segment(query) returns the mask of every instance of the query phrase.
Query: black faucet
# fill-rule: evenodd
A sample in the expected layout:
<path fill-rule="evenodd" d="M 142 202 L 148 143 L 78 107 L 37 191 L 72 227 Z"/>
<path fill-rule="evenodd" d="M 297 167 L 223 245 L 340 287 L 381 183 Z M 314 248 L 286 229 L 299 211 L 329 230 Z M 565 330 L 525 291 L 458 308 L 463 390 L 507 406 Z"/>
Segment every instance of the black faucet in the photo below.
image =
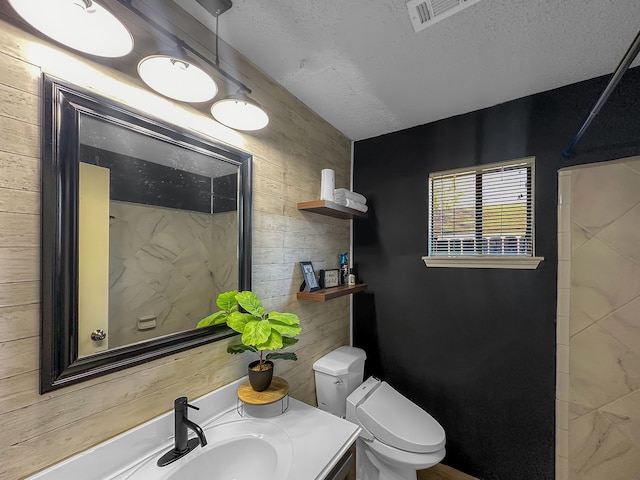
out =
<path fill-rule="evenodd" d="M 187 397 L 179 397 L 174 402 L 175 440 L 175 445 L 173 449 L 165 453 L 157 462 L 157 466 L 162 467 L 174 462 L 188 453 L 199 445 L 203 447 L 208 443 L 204 433 L 200 426 L 188 419 L 188 408 L 199 410 L 199 408 L 189 404 Z M 188 429 L 194 430 L 198 438 L 188 439 Z"/>

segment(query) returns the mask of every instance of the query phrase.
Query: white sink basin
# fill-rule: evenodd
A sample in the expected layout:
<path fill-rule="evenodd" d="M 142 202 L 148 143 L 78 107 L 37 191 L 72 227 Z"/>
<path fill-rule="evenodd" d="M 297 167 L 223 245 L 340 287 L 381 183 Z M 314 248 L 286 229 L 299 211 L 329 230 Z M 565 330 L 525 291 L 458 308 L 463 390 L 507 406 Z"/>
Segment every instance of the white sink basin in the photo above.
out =
<path fill-rule="evenodd" d="M 277 402 L 271 410 L 265 406 L 243 409 L 244 417 L 239 416 L 237 390 L 248 378 L 243 377 L 190 402 L 201 409 L 189 418 L 199 424 L 205 432 L 208 442 L 204 448 L 198 447 L 179 460 L 162 468 L 156 466 L 157 459 L 173 448 L 174 413 L 170 411 L 36 474 L 28 480 L 50 480 L 71 479 L 94 480 L 198 480 L 204 478 L 208 480 L 324 480 L 359 434 L 361 430 L 354 424 L 292 398 L 289 399 L 289 407 L 283 414 Z"/>
<path fill-rule="evenodd" d="M 268 420 L 249 418 L 225 422 L 220 421 L 208 426 L 204 430 L 208 443 L 204 448 L 198 447 L 180 459 L 164 467 L 156 466 L 157 460 L 169 447 L 146 460 L 128 476 L 126 480 L 214 480 L 281 480 L 287 478 L 291 467 L 292 457 L 292 444 L 290 438 L 282 428 Z"/>

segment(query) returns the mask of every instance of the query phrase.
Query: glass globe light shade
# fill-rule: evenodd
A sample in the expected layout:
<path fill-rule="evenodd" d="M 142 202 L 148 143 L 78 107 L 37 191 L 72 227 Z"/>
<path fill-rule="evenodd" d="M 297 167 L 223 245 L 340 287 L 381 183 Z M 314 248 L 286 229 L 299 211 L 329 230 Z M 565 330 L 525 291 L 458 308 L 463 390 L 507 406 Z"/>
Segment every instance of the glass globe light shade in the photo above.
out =
<path fill-rule="evenodd" d="M 138 74 L 146 84 L 154 90 L 163 95 L 176 100 L 195 103 L 211 100 L 217 93 L 218 89 L 216 84 L 210 76 L 195 64 L 174 56 L 162 54 L 145 57 L 138 65 Z"/>
<path fill-rule="evenodd" d="M 19 15 L 36 29 L 53 39 L 69 47 L 82 52 L 103 57 L 121 57 L 131 52 L 133 48 L 133 37 L 125 26 L 114 15 L 94 1 L 90 0 L 9 0 L 10 4 Z"/>
<path fill-rule="evenodd" d="M 269 118 L 266 112 L 261 108 L 259 104 L 240 93 L 240 94 L 231 95 L 213 104 L 211 108 L 211 112 L 214 118 L 219 122 L 231 128 L 239 130 L 252 131 L 261 129 L 267 126 L 269 122 Z"/>

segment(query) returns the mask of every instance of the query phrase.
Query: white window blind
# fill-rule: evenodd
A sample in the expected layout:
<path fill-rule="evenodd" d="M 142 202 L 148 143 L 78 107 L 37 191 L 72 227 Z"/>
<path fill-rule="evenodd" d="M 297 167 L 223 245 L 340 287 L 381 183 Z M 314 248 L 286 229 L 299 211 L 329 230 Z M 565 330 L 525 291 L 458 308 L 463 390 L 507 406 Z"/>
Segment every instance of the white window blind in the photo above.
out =
<path fill-rule="evenodd" d="M 534 256 L 534 157 L 518 160 L 430 174 L 429 179 L 429 256 Z"/>

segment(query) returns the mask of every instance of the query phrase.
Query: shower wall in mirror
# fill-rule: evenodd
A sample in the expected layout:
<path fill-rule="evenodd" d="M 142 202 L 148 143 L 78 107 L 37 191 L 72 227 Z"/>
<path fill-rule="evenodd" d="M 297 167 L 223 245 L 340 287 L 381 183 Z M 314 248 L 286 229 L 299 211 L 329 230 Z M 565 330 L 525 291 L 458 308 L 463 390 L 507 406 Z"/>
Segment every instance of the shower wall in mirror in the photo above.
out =
<path fill-rule="evenodd" d="M 224 291 L 238 288 L 237 261 L 238 240 L 237 229 L 237 165 L 186 149 L 92 116 L 80 113 L 80 233 L 79 237 L 80 265 L 79 328 L 88 332 L 79 335 L 79 356 L 89 355 L 101 350 L 120 347 L 148 339 L 192 329 L 197 322 L 214 311 L 216 295 Z M 99 235 L 108 240 L 108 251 L 104 260 L 107 283 L 107 316 L 96 326 L 95 294 L 83 295 L 85 281 L 96 276 L 95 258 L 86 259 L 82 253 L 84 248 L 90 257 L 100 243 Z M 98 216 L 83 204 L 91 198 L 96 206 L 104 205 L 104 233 L 99 227 L 87 232 L 83 227 L 94 220 L 83 215 Z M 108 336 L 101 342 L 91 341 L 91 332 L 96 328 L 102 328 Z M 91 262 L 92 268 L 86 271 L 82 268 L 85 261 Z M 103 178 L 105 189 L 99 188 Z"/>
<path fill-rule="evenodd" d="M 248 240 L 250 219 L 251 165 L 249 156 L 172 128 L 45 76 L 45 143 L 45 164 L 43 168 L 43 214 L 43 257 L 43 339 L 41 390 L 45 391 L 106 372 L 231 335 L 225 325 L 195 330 L 196 323 L 216 309 L 215 300 L 220 291 L 250 288 L 250 244 Z"/>
<path fill-rule="evenodd" d="M 216 296 L 221 292 L 238 288 L 237 265 L 231 265 L 228 260 L 237 256 L 237 223 L 235 211 L 213 214 L 199 214 L 111 201 L 110 206 L 109 249 L 109 348 L 118 347 L 157 336 L 192 329 L 197 322 L 214 311 Z"/>

